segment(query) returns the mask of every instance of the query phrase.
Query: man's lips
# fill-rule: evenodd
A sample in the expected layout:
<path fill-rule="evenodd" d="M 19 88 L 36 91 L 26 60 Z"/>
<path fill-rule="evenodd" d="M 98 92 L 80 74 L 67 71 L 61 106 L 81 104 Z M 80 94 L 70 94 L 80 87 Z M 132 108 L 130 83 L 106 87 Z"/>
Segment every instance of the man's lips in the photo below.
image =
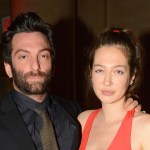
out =
<path fill-rule="evenodd" d="M 26 79 L 30 80 L 39 80 L 43 79 L 43 76 L 31 76 Z"/>

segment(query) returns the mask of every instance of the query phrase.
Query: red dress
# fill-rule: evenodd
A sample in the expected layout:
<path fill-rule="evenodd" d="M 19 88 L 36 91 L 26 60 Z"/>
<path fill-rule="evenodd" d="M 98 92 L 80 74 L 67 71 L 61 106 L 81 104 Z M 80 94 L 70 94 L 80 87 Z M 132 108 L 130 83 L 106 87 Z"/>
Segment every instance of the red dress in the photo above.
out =
<path fill-rule="evenodd" d="M 115 136 L 115 137 L 109 147 L 108 150 L 131 150 L 131 134 L 132 122 L 134 114 L 134 110 L 130 110 L 132 111 L 128 111 L 125 116 Z M 85 125 L 82 136 L 81 144 L 79 150 L 86 150 L 86 147 L 88 140 L 91 128 L 95 118 L 100 111 L 100 109 L 93 111 L 89 116 Z"/>

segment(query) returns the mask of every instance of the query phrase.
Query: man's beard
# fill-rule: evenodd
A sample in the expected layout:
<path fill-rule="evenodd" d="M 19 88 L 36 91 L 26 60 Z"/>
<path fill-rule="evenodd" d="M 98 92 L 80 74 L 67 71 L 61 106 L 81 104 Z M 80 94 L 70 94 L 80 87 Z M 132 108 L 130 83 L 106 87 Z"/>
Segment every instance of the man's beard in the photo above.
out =
<path fill-rule="evenodd" d="M 46 73 L 39 71 L 36 73 L 32 72 L 32 71 L 25 74 L 24 74 L 20 71 L 16 71 L 12 66 L 13 81 L 14 83 L 21 92 L 25 94 L 32 95 L 36 95 L 45 94 L 43 93 L 47 92 L 47 88 L 50 82 L 51 78 L 51 70 L 47 71 Z M 33 82 L 30 82 L 26 80 L 30 77 L 37 77 L 35 76 L 40 77 L 41 77 L 41 80 Z"/>

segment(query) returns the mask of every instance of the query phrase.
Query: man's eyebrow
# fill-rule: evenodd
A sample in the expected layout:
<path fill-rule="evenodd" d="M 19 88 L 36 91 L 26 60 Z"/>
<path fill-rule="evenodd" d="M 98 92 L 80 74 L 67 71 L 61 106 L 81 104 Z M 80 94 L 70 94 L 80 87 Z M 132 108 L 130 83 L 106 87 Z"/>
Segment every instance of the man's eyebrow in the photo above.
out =
<path fill-rule="evenodd" d="M 30 53 L 29 52 L 31 51 L 24 49 L 18 49 L 17 51 L 16 49 L 15 55 L 20 52 Z M 49 48 L 45 48 L 40 50 L 39 51 L 39 52 L 46 51 L 51 52 L 51 49 Z"/>
<path fill-rule="evenodd" d="M 40 52 L 43 51 L 47 51 L 51 52 L 51 49 L 49 48 L 43 48 L 45 49 L 41 49 Z"/>
<path fill-rule="evenodd" d="M 121 67 L 126 69 L 128 68 L 124 65 L 117 65 L 113 67 L 116 67 L 114 68 Z"/>
<path fill-rule="evenodd" d="M 20 52 L 30 53 L 28 52 L 30 51 L 23 49 L 18 49 L 17 51 L 16 49 L 15 55 Z"/>

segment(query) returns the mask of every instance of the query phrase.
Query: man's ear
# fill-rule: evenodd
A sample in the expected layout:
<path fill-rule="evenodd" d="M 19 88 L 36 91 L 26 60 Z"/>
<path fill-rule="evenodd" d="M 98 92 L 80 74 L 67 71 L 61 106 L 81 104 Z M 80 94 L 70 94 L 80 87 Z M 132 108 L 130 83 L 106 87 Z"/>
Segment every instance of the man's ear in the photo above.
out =
<path fill-rule="evenodd" d="M 12 72 L 10 64 L 9 64 L 5 62 L 4 61 L 4 65 L 5 71 L 9 78 L 12 78 Z"/>

